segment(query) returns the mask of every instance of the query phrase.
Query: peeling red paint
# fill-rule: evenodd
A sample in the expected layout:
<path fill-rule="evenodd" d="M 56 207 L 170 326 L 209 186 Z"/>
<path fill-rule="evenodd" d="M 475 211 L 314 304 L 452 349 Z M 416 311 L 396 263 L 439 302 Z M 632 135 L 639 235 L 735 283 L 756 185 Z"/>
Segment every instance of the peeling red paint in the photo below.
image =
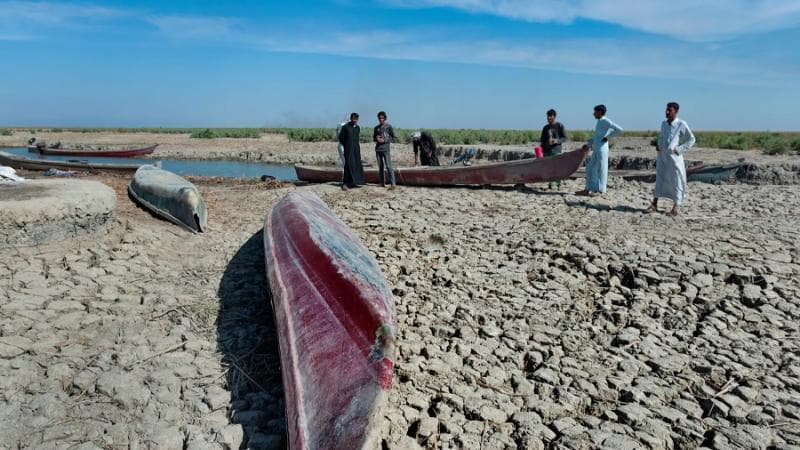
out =
<path fill-rule="evenodd" d="M 292 192 L 278 202 L 267 217 L 264 234 L 267 270 L 280 345 L 290 449 L 356 449 L 374 445 L 377 432 L 375 425 L 392 383 L 395 352 L 396 317 L 391 292 L 376 261 L 345 224 L 315 194 Z"/>

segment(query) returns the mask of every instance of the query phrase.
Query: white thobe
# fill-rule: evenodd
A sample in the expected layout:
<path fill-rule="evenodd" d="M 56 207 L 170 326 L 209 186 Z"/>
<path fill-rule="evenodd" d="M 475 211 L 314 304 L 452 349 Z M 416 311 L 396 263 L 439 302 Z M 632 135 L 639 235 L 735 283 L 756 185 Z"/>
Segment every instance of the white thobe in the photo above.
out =
<path fill-rule="evenodd" d="M 339 161 L 341 166 L 344 167 L 344 147 L 339 141 L 339 134 L 342 127 L 348 123 L 348 120 L 337 125 L 336 132 L 336 138 L 338 145 Z"/>
<path fill-rule="evenodd" d="M 676 117 L 671 123 L 666 120 L 662 123 L 658 141 L 657 173 L 654 194 L 654 198 L 668 198 L 674 201 L 677 206 L 682 204 L 687 192 L 687 184 L 686 169 L 683 157 L 695 143 L 696 140 L 687 123 Z"/>
<path fill-rule="evenodd" d="M 606 117 L 603 117 L 597 120 L 595 131 L 591 139 L 587 144 L 592 148 L 592 153 L 586 165 L 586 190 L 590 192 L 605 193 L 607 189 L 609 145 L 608 140 L 622 132 L 622 128 Z"/>

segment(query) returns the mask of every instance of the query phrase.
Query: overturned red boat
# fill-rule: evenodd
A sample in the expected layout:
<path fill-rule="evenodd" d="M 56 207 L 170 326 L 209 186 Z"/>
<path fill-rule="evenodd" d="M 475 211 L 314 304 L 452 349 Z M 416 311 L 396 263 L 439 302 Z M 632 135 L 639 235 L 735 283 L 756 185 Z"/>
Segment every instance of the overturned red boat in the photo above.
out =
<path fill-rule="evenodd" d="M 265 259 L 281 353 L 282 374 L 286 403 L 289 449 L 350 449 L 375 448 L 379 443 L 379 423 L 392 381 L 395 352 L 396 315 L 391 292 L 374 258 L 343 222 L 315 194 L 294 192 L 288 194 L 275 205 L 267 217 L 264 229 Z"/>
<path fill-rule="evenodd" d="M 153 153 L 158 145 L 158 144 L 149 147 L 136 149 L 120 149 L 98 150 L 73 149 L 65 148 L 56 148 L 36 146 L 30 146 L 29 151 L 36 152 L 46 155 L 75 156 L 94 157 L 108 157 L 131 158 L 144 156 Z"/>
<path fill-rule="evenodd" d="M 538 159 L 526 159 L 504 162 L 470 165 L 404 167 L 394 169 L 396 182 L 403 185 L 438 186 L 508 184 L 550 182 L 564 179 L 576 172 L 585 158 L 588 151 L 581 149 L 551 157 Z M 338 168 L 331 168 L 296 165 L 295 170 L 299 180 L 311 182 L 321 182 L 342 181 L 342 170 Z M 364 170 L 365 182 L 370 183 L 379 183 L 378 171 L 374 169 Z"/>

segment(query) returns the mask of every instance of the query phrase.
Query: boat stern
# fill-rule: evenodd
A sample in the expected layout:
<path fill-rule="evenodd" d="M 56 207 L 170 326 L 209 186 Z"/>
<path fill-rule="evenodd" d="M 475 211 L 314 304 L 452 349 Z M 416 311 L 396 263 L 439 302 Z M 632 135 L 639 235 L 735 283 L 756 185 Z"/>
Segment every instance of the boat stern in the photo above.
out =
<path fill-rule="evenodd" d="M 189 226 L 199 232 L 204 232 L 207 224 L 207 215 L 205 203 L 200 195 L 195 188 L 186 187 L 181 189 L 180 194 L 181 202 L 184 204 L 187 217 L 182 218 Z M 194 226 L 191 225 L 193 222 Z"/>

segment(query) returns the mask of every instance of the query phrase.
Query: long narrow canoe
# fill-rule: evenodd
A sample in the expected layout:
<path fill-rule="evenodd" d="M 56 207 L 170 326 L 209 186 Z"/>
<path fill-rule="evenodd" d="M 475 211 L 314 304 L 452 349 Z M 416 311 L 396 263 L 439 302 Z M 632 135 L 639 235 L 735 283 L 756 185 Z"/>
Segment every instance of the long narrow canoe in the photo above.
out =
<path fill-rule="evenodd" d="M 585 158 L 588 152 L 580 149 L 552 157 L 537 159 L 525 159 L 513 161 L 466 166 L 460 165 L 432 167 L 428 166 L 395 168 L 396 183 L 405 185 L 438 186 L 508 184 L 548 182 L 562 180 L 575 173 Z M 295 169 L 299 180 L 310 182 L 321 182 L 342 181 L 342 169 L 296 165 Z M 379 183 L 378 170 L 364 170 L 366 183 Z"/>
<path fill-rule="evenodd" d="M 79 170 L 106 170 L 111 171 L 134 172 L 144 164 L 138 163 L 97 163 L 86 160 L 65 160 L 29 159 L 6 152 L 0 151 L 0 165 L 5 165 L 16 169 L 37 170 L 46 170 L 51 168 Z"/>
<path fill-rule="evenodd" d="M 193 232 L 202 232 L 206 227 L 207 216 L 205 203 L 196 187 L 191 183 L 178 175 L 151 165 L 144 165 L 138 169 L 128 187 L 128 191 L 131 197 L 143 206 L 157 215 L 166 219 Z"/>
<path fill-rule="evenodd" d="M 392 382 L 395 353 L 396 316 L 391 292 L 374 258 L 343 222 L 315 194 L 292 192 L 282 198 L 267 216 L 264 228 L 264 239 L 267 274 L 279 339 L 290 449 L 371 449 L 379 446 L 379 424 Z"/>
<path fill-rule="evenodd" d="M 40 153 L 44 155 L 73 156 L 98 157 L 117 157 L 122 158 L 139 157 L 154 153 L 158 144 L 145 148 L 133 149 L 101 150 L 88 150 L 63 148 L 56 148 L 38 147 L 32 146 L 28 147 L 29 151 Z"/>
<path fill-rule="evenodd" d="M 738 163 L 733 164 L 712 165 L 700 164 L 691 166 L 686 169 L 687 181 L 692 182 L 717 183 L 723 183 L 733 181 L 742 165 Z M 628 181 L 637 181 L 651 183 L 656 182 L 656 173 L 652 171 L 622 171 L 609 171 L 609 176 L 619 176 Z M 585 174 L 580 175 L 585 177 Z"/>
<path fill-rule="evenodd" d="M 687 181 L 693 181 L 711 183 L 726 182 L 734 180 L 741 166 L 738 162 L 733 164 L 721 165 L 704 165 L 694 166 L 687 169 Z"/>

